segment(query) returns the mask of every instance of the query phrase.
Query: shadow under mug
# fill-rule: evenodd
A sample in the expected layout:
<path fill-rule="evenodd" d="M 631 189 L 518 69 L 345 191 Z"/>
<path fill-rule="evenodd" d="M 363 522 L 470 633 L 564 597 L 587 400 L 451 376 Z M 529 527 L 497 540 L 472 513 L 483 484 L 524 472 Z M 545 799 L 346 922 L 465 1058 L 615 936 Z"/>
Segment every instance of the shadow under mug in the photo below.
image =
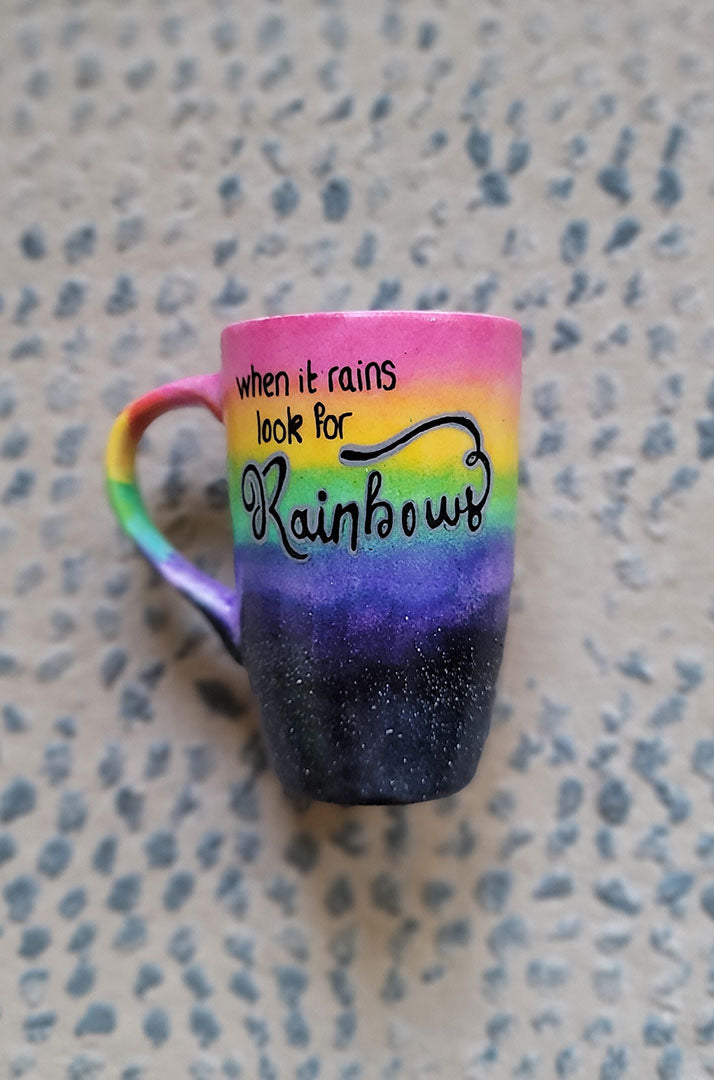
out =
<path fill-rule="evenodd" d="M 408 803 L 450 795 L 472 779 L 487 735 L 506 628 L 513 562 L 517 469 L 517 427 L 521 366 L 521 328 L 515 321 L 487 315 L 425 312 L 351 312 L 277 316 L 236 323 L 222 330 L 222 371 L 183 379 L 152 391 L 128 406 L 114 423 L 107 451 L 108 492 L 120 523 L 155 567 L 211 620 L 232 655 L 246 666 L 260 705 L 264 733 L 274 768 L 288 792 L 336 803 Z M 182 558 L 150 521 L 135 483 L 135 453 L 140 436 L 155 417 L 185 405 L 205 405 L 227 428 L 229 490 L 235 549 L 235 589 L 226 588 Z"/>

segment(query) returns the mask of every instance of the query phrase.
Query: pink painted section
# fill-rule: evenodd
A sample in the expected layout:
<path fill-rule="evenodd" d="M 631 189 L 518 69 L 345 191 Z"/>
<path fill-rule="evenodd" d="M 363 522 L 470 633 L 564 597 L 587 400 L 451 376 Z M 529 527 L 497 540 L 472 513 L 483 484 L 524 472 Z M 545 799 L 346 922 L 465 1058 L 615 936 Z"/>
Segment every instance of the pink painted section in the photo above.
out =
<path fill-rule="evenodd" d="M 233 324 L 224 330 L 221 337 L 224 383 L 227 389 L 237 374 L 245 374 L 252 364 L 261 374 L 283 370 L 291 373 L 310 359 L 315 370 L 325 371 L 334 364 L 354 364 L 361 361 L 392 359 L 398 367 L 400 386 L 405 389 L 418 380 L 421 384 L 432 379 L 445 384 L 460 384 L 495 381 L 512 389 L 517 398 L 520 383 L 521 327 L 511 320 L 493 316 L 465 313 L 405 312 L 345 312 L 271 317 Z"/>

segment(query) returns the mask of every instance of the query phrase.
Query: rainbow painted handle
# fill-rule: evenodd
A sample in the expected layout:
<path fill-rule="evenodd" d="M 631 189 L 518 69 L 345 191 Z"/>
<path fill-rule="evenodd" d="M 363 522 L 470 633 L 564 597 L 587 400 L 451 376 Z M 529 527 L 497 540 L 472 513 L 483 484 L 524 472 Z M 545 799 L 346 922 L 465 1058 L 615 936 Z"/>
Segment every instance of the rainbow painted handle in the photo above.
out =
<path fill-rule="evenodd" d="M 137 486 L 135 471 L 136 452 L 140 438 L 153 420 L 167 412 L 181 407 L 202 405 L 223 423 L 223 407 L 220 374 L 188 377 L 165 385 L 143 396 L 132 403 L 119 415 L 111 431 L 106 453 L 107 484 L 109 499 L 121 525 L 164 578 L 192 602 L 211 622 L 231 654 L 239 660 L 238 640 L 239 634 L 236 596 L 234 592 L 196 567 L 178 552 L 160 532 L 150 519 Z"/>

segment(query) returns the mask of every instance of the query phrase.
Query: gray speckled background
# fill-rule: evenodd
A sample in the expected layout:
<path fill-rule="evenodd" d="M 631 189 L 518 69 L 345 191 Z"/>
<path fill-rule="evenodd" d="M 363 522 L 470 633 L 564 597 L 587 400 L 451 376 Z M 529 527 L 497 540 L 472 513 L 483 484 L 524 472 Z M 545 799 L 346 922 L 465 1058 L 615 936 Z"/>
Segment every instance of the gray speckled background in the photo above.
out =
<path fill-rule="evenodd" d="M 714 242 L 714 8 L 706 0 L 612 3 L 534 0 L 143 2 L 8 0 L 1 12 L 0 696 L 0 1075 L 66 1079 L 459 1080 L 546 1078 L 696 1080 L 714 1074 L 714 732 L 711 699 L 713 646 L 714 334 L 711 279 Z M 115 527 L 104 501 L 100 458 L 111 419 L 128 399 L 167 379 L 216 367 L 221 325 L 268 312 L 371 307 L 452 307 L 514 315 L 527 328 L 516 585 L 496 723 L 476 781 L 456 799 L 409 809 L 293 807 L 266 768 L 244 679 L 191 609 L 156 580 Z M 174 542 L 227 578 L 230 572 L 221 429 L 208 416 L 186 411 L 155 426 L 141 463 L 144 492 Z"/>

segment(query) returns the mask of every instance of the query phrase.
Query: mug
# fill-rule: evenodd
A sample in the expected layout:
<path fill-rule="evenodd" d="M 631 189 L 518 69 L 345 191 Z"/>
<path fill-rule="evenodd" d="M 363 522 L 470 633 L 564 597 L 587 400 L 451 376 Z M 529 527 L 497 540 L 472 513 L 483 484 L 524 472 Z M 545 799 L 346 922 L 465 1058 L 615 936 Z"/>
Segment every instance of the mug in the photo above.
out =
<path fill-rule="evenodd" d="M 107 449 L 108 493 L 120 523 L 159 572 L 207 616 L 233 656 L 246 666 L 260 705 L 263 732 L 274 770 L 289 793 L 335 803 L 411 803 L 453 794 L 473 777 L 488 731 L 506 629 L 513 568 L 517 469 L 517 428 L 521 365 L 521 328 L 514 320 L 472 313 L 379 311 L 274 316 L 235 323 L 221 332 L 222 371 L 181 379 L 150 392 L 127 407 L 115 422 Z M 187 404 L 206 406 L 226 426 L 229 496 L 235 543 L 235 589 L 217 582 L 180 555 L 150 522 L 135 483 L 135 452 L 142 433 L 158 415 Z"/>

